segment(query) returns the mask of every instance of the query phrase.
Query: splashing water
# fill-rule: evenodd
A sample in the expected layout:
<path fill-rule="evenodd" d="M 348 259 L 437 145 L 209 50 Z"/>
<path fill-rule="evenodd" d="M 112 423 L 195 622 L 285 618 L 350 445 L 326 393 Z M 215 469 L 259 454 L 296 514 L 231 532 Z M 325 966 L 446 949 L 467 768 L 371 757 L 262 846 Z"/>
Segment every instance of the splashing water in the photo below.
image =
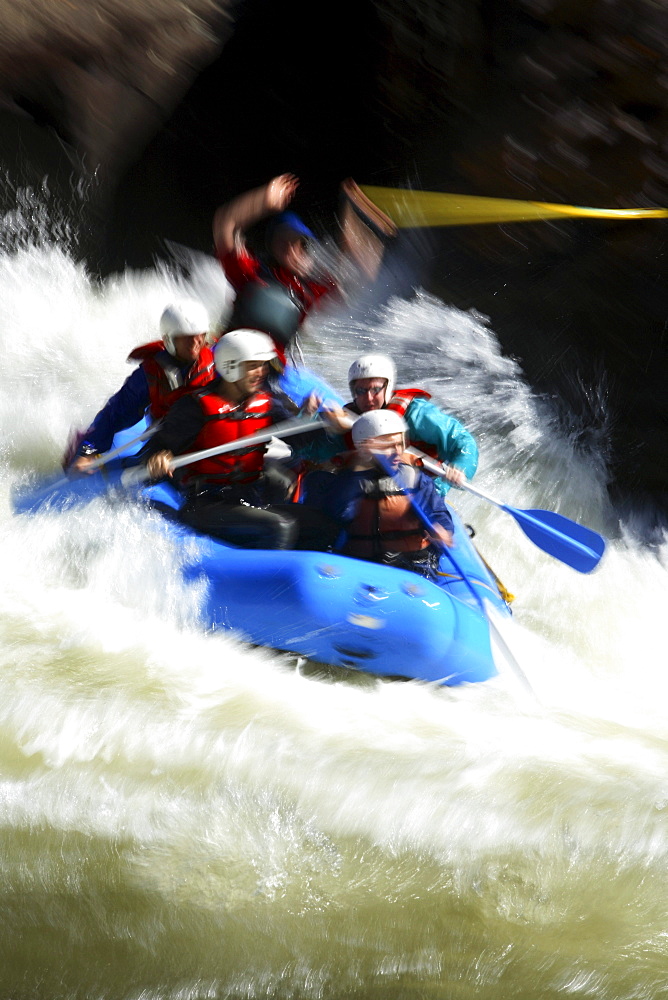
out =
<path fill-rule="evenodd" d="M 12 483 L 56 469 L 71 426 L 83 427 L 130 371 L 123 360 L 135 345 L 153 339 L 163 302 L 183 281 L 167 267 L 94 281 L 59 240 L 4 240 L 0 261 L 0 318 L 5 384 L 0 403 L 3 559 L 0 669 L 0 787 L 5 845 L 0 866 L 0 995 L 103 997 L 557 997 L 657 997 L 668 989 L 664 875 L 668 841 L 668 735 L 662 619 L 667 605 L 666 551 L 646 552 L 619 527 L 607 500 L 605 461 L 564 432 L 549 402 L 531 394 L 517 362 L 504 356 L 484 316 L 459 311 L 426 294 L 390 302 L 371 317 L 352 320 L 344 308 L 310 321 L 304 340 L 307 362 L 345 396 L 348 363 L 363 350 L 388 351 L 398 362 L 400 385 L 419 384 L 474 432 L 481 447 L 480 486 L 512 505 L 553 508 L 608 535 L 611 544 L 597 573 L 583 577 L 537 550 L 509 517 L 468 495 L 452 497 L 485 557 L 516 596 L 512 646 L 539 698 L 523 705 L 499 683 L 445 690 L 333 672 L 297 671 L 290 658 L 202 630 L 197 587 L 185 587 L 176 570 L 183 553 L 148 527 L 154 515 L 101 502 L 67 513 L 14 518 L 8 500 Z M 229 302 L 229 290 L 216 263 L 199 255 L 189 285 L 216 318 Z"/>

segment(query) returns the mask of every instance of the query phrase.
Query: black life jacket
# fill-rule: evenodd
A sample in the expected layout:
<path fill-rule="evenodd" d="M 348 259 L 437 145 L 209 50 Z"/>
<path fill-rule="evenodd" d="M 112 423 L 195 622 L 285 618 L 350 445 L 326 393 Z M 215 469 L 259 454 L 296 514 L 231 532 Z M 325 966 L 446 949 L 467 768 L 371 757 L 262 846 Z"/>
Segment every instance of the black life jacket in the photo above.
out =
<path fill-rule="evenodd" d="M 231 317 L 228 323 L 228 330 L 247 328 L 259 330 L 265 332 L 281 345 L 286 346 L 296 334 L 299 326 L 311 303 L 306 301 L 306 295 L 280 281 L 270 266 L 263 261 L 258 273 L 258 280 L 247 282 L 236 296 Z"/>

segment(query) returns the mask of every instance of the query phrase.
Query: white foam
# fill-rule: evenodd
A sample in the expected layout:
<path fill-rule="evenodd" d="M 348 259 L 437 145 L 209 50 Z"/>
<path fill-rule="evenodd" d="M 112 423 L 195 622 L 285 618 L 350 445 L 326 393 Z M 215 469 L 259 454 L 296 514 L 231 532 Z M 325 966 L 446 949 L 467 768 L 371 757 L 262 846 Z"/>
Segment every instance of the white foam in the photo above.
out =
<path fill-rule="evenodd" d="M 258 833 L 275 812 L 335 837 L 364 836 L 390 852 L 409 848 L 445 857 L 549 843 L 565 817 L 582 842 L 603 841 L 611 852 L 630 831 L 633 809 L 663 796 L 666 664 L 661 654 L 667 591 L 666 561 L 621 534 L 613 536 L 599 571 L 583 577 L 538 551 L 509 516 L 467 496 L 453 499 L 465 520 L 474 524 L 480 550 L 516 597 L 512 643 L 540 703 L 529 708 L 493 685 L 439 691 L 422 685 L 301 676 L 282 655 L 250 649 L 231 636 L 205 634 L 198 617 L 199 593 L 174 571 L 180 554 L 149 527 L 146 514 L 97 504 L 71 514 L 13 518 L 5 492 L 2 501 L 4 655 L 0 679 L 0 712 L 5 738 L 20 761 L 42 760 L 41 776 L 8 782 L 0 791 L 4 814 L 18 824 L 43 822 L 112 836 L 122 831 L 146 844 L 171 843 L 175 858 L 184 838 L 206 857 L 233 842 L 225 821 L 201 825 L 207 802 L 238 809 L 242 828 Z M 423 384 L 480 438 L 479 485 L 514 505 L 550 507 L 600 530 L 614 529 L 601 454 L 583 453 L 560 431 L 548 404 L 531 393 L 516 362 L 504 357 L 486 320 L 419 293 L 413 301 L 392 301 L 375 318 L 350 325 L 344 310 L 310 323 L 306 360 L 342 393 L 349 362 L 363 349 L 387 350 L 397 358 L 401 382 Z M 98 284 L 58 246 L 26 247 L 0 257 L 0 348 L 6 365 L 0 419 L 5 486 L 32 469 L 55 470 L 71 425 L 83 426 L 128 373 L 124 358 L 132 346 L 153 338 L 162 303 L 181 281 L 167 270 L 128 273 Z M 229 290 L 211 261 L 200 260 L 191 283 L 214 316 L 228 301 Z M 635 797 L 627 807 L 616 793 L 612 798 L 629 822 L 610 834 L 604 815 L 583 817 L 576 807 L 588 796 L 603 808 L 611 781 Z M 637 851 L 665 849 L 659 824 L 651 824 Z M 554 775 L 569 792 L 551 799 Z M 277 824 L 274 843 L 285 846 L 286 825 Z"/>

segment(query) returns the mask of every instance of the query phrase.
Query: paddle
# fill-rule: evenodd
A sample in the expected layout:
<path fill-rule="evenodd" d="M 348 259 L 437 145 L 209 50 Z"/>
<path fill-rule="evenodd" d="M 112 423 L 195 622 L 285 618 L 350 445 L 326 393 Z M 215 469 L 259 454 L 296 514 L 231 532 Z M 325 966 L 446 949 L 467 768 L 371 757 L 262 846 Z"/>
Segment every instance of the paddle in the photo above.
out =
<path fill-rule="evenodd" d="M 83 475 L 73 478 L 61 477 L 54 481 L 43 483 L 39 488 L 20 488 L 12 492 L 12 504 L 16 514 L 34 513 L 57 504 L 62 509 L 94 500 L 103 491 L 96 485 L 98 477 Z M 285 437 L 318 429 L 326 424 L 325 418 L 286 421 L 257 434 L 214 448 L 181 456 L 172 461 L 170 468 L 178 468 L 205 457 L 243 449 L 249 445 L 265 442 L 274 437 Z M 144 464 L 124 469 L 119 476 L 121 486 L 128 487 L 148 481 L 149 477 Z"/>
<path fill-rule="evenodd" d="M 529 539 L 545 552 L 582 573 L 589 573 L 598 565 L 606 547 L 605 539 L 593 530 L 579 524 L 564 516 L 551 511 L 539 509 L 518 509 L 498 500 L 467 482 L 463 482 L 459 487 L 499 508 L 512 516 Z M 421 458 L 423 466 L 431 472 L 442 475 L 444 470 L 442 465 L 414 447 L 409 447 L 407 451 Z"/>
<path fill-rule="evenodd" d="M 300 433 L 307 433 L 327 425 L 327 421 L 323 418 L 301 418 L 282 422 L 271 427 L 264 431 L 238 439 L 232 442 L 176 457 L 170 461 L 168 468 L 172 471 L 198 461 L 226 453 L 245 450 L 250 446 L 266 442 L 274 438 L 282 439 Z M 144 465 L 125 470 L 121 477 L 121 483 L 125 486 L 146 481 L 150 478 Z"/>
<path fill-rule="evenodd" d="M 403 479 L 400 467 L 394 467 L 385 455 L 374 451 L 372 453 L 375 460 L 384 472 L 393 479 L 408 498 L 415 512 L 422 523 L 431 536 L 435 544 L 445 553 L 452 563 L 455 569 L 459 573 L 471 592 L 482 613 L 486 617 L 484 606 L 481 597 L 464 571 L 457 563 L 448 546 L 444 542 L 440 541 L 435 530 L 435 525 L 415 497 L 412 490 L 408 486 Z"/>
<path fill-rule="evenodd" d="M 15 513 L 35 513 L 44 508 L 57 504 L 61 508 L 92 500 L 99 492 L 94 476 L 84 474 L 76 477 L 63 476 L 45 481 L 38 487 L 21 487 L 13 491 L 12 501 Z M 335 405 L 340 405 L 340 398 L 326 382 L 305 369 L 291 369 L 287 378 L 287 386 L 297 399 L 300 406 L 312 394 L 334 400 Z M 244 445 L 237 444 L 224 450 L 238 450 L 248 443 L 261 443 L 274 437 L 315 430 L 324 425 L 322 420 L 310 420 L 295 423 L 288 421 L 281 425 L 277 425 L 264 436 L 244 439 Z M 157 421 L 149 429 L 130 441 L 124 443 L 121 449 L 113 449 L 95 460 L 90 467 L 95 472 L 130 446 L 151 436 L 159 428 Z M 148 477 L 144 466 L 124 470 L 120 480 L 126 486 L 147 481 Z M 197 456 L 183 456 L 183 464 L 197 460 Z M 280 427 L 286 428 L 284 435 Z M 328 404 L 321 404 L 321 410 Z"/>
<path fill-rule="evenodd" d="M 323 379 L 306 369 L 298 369 L 288 365 L 279 378 L 280 388 L 297 401 L 301 407 L 311 395 L 318 395 L 326 398 L 320 408 L 325 408 L 329 402 L 339 407 L 343 407 L 343 400 Z M 161 423 L 157 421 L 146 430 L 137 436 L 117 447 L 101 455 L 90 463 L 88 469 L 95 471 L 132 446 L 151 437 L 158 429 Z M 214 451 L 208 454 L 200 454 L 200 458 L 208 457 L 219 452 Z M 286 436 L 300 431 L 287 429 Z M 280 437 L 278 433 L 272 433 L 270 437 Z M 322 420 L 315 426 L 323 426 Z M 280 426 L 288 427 L 288 422 Z M 183 461 L 179 464 L 189 464 Z M 175 464 L 173 468 L 180 467 Z M 197 460 L 192 457 L 191 461 Z"/>
<path fill-rule="evenodd" d="M 434 544 L 444 553 L 471 593 L 483 618 L 487 621 L 490 631 L 526 691 L 536 700 L 536 696 L 517 659 L 507 643 L 493 617 L 497 613 L 490 602 L 485 603 L 472 581 L 454 555 L 452 549 L 439 539 L 435 532 L 435 525 L 404 481 L 400 469 L 393 466 L 385 455 L 373 452 L 374 458 L 387 475 L 391 476 L 408 498 L 416 514 L 432 538 Z"/>
<path fill-rule="evenodd" d="M 331 408 L 327 404 L 332 403 L 341 409 L 345 402 L 328 383 L 305 367 L 297 367 L 289 363 L 277 378 L 278 388 L 300 409 L 311 396 L 317 396 L 323 401 L 320 408 Z"/>
<path fill-rule="evenodd" d="M 659 208 L 607 209 L 518 200 L 382 187 L 363 186 L 362 191 L 400 228 L 410 228 L 531 221 L 569 217 L 583 217 L 620 220 L 668 218 L 668 209 Z"/>
<path fill-rule="evenodd" d="M 374 282 L 378 275 L 386 246 L 389 240 L 397 235 L 397 228 L 388 216 L 379 210 L 362 191 L 352 178 L 348 178 L 340 186 L 340 199 L 341 205 L 339 214 L 340 230 L 340 247 L 344 254 L 353 260 L 361 272 L 369 281 Z"/>
<path fill-rule="evenodd" d="M 92 475 L 98 471 L 133 445 L 148 438 L 156 432 L 159 426 L 158 421 L 139 435 L 99 456 L 90 463 L 86 471 L 73 476 L 67 475 L 48 480 L 38 487 L 20 487 L 12 491 L 12 501 L 15 513 L 36 513 L 42 508 L 57 503 L 64 504 L 68 506 L 78 501 L 94 499 L 98 492 Z"/>
<path fill-rule="evenodd" d="M 102 454 L 91 462 L 87 469 L 96 471 L 114 458 L 120 455 L 134 445 L 151 437 L 159 429 L 160 423 L 159 421 L 152 425 L 143 432 L 130 440 L 107 452 Z"/>

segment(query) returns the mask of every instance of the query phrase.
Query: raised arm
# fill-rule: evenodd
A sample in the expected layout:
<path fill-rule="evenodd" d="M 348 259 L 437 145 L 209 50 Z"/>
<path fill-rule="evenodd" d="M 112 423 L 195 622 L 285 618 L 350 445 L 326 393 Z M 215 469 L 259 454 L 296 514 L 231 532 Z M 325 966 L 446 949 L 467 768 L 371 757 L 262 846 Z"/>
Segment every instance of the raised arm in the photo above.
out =
<path fill-rule="evenodd" d="M 355 263 L 359 271 L 369 281 L 375 281 L 378 275 L 386 246 L 398 233 L 397 227 L 362 191 L 351 177 L 340 184 L 340 209 L 339 214 L 340 230 L 339 243 L 341 251 Z"/>
<path fill-rule="evenodd" d="M 229 253 L 243 241 L 243 234 L 246 229 L 266 216 L 283 211 L 294 197 L 300 180 L 294 175 L 287 173 L 275 177 L 265 185 L 247 192 L 219 207 L 214 214 L 213 233 L 216 250 L 219 257 Z"/>

